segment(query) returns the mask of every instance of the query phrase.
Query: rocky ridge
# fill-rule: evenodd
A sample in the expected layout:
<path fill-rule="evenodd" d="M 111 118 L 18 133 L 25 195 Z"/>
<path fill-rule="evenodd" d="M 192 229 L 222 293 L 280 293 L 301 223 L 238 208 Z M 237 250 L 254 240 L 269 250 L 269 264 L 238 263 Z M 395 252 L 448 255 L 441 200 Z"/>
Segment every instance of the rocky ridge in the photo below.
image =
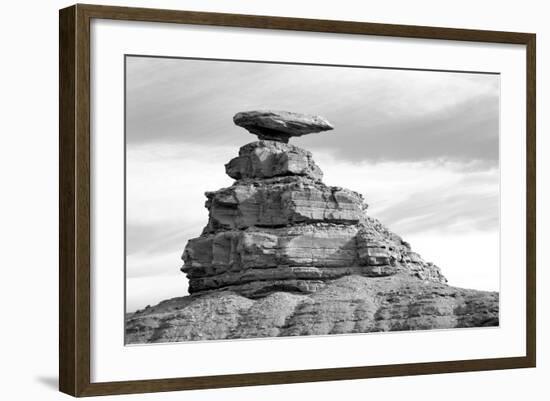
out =
<path fill-rule="evenodd" d="M 262 139 L 240 147 L 239 155 L 226 164 L 226 173 L 236 180 L 230 187 L 206 193 L 209 220 L 200 236 L 189 240 L 183 253 L 184 265 L 181 270 L 188 276 L 190 296 L 174 299 L 135 313 L 127 319 L 126 341 L 130 343 L 176 341 L 270 336 L 362 332 L 390 330 L 465 327 L 498 324 L 498 294 L 450 287 L 439 268 L 414 252 L 409 244 L 367 214 L 367 205 L 361 195 L 351 190 L 325 185 L 322 181 L 323 174 L 308 151 L 287 143 L 289 137 L 333 129 L 324 118 L 285 112 L 260 112 L 237 113 L 234 121 Z"/>
<path fill-rule="evenodd" d="M 154 343 L 287 336 L 342 334 L 413 330 L 446 329 L 472 327 L 498 326 L 498 293 L 462 289 L 435 282 L 427 282 L 404 275 L 397 274 L 392 276 L 373 278 L 356 275 L 345 276 L 331 281 L 316 292 L 304 293 L 281 291 L 273 291 L 263 297 L 249 298 L 227 290 L 207 292 L 199 296 L 189 296 L 171 299 L 134 313 L 127 321 L 126 343 Z"/>

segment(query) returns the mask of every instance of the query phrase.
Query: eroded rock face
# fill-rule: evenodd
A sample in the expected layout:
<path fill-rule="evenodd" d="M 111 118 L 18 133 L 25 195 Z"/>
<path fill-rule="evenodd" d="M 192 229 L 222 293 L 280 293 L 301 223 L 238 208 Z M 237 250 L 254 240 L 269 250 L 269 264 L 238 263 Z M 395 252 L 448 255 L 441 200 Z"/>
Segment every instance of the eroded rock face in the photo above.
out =
<path fill-rule="evenodd" d="M 182 269 L 188 276 L 190 293 L 221 288 L 228 288 L 250 297 L 256 297 L 255 291 L 262 293 L 276 281 L 279 289 L 308 292 L 310 287 L 300 284 L 298 288 L 295 281 L 317 280 L 314 290 L 323 286 L 323 281 L 347 275 L 358 274 L 371 277 L 392 275 L 400 272 L 412 275 L 421 279 L 439 282 L 447 282 L 438 267 L 425 261 L 397 236 L 381 229 L 381 225 L 374 219 L 366 218 L 361 223 L 352 225 L 321 223 L 293 225 L 278 228 L 250 227 L 243 230 L 224 230 L 204 235 L 189 241 L 183 255 L 184 265 Z M 287 286 L 280 280 L 294 280 Z M 239 285 L 247 283 L 244 288 Z M 249 283 L 258 282 L 253 286 Z"/>
<path fill-rule="evenodd" d="M 285 111 L 263 110 L 239 112 L 232 118 L 235 124 L 244 128 L 256 135 L 262 140 L 267 140 L 278 141 L 286 143 L 292 137 L 332 130 L 333 126 L 323 117 Z"/>
<path fill-rule="evenodd" d="M 252 227 L 245 230 L 224 231 L 191 239 L 184 253 L 185 270 L 190 272 L 191 277 L 196 267 L 210 266 L 214 269 L 218 268 L 236 270 L 242 270 L 252 268 L 274 268 L 282 265 L 305 266 L 346 266 L 353 265 L 357 259 L 355 239 L 358 230 L 356 226 L 331 225 L 325 224 L 291 226 L 273 229 Z"/>
<path fill-rule="evenodd" d="M 267 178 L 292 175 L 303 176 L 311 178 L 314 180 L 321 180 L 323 175 L 321 169 L 314 163 L 311 153 L 293 145 L 272 141 L 257 141 L 241 147 L 238 156 L 225 165 L 227 175 L 238 180 L 242 179 Z"/>
<path fill-rule="evenodd" d="M 210 231 L 258 226 L 272 227 L 307 222 L 338 222 L 344 224 L 353 224 L 359 222 L 366 207 L 361 195 L 355 192 L 336 187 L 329 187 L 321 183 L 308 178 L 297 176 L 291 176 L 260 180 L 240 180 L 230 187 L 216 191 L 206 193 L 207 199 L 206 207 L 209 211 L 209 221 L 206 231 Z"/>
<path fill-rule="evenodd" d="M 189 293 L 194 293 L 224 289 L 255 298 L 277 290 L 308 293 L 324 287 L 326 281 L 348 275 L 357 274 L 370 277 L 379 277 L 403 273 L 424 280 L 439 282 L 447 281 L 437 266 L 426 262 L 418 255 L 398 236 L 390 232 L 378 221 L 366 215 L 367 206 L 362 196 L 354 191 L 325 185 L 320 179 L 323 174 L 314 162 L 310 153 L 295 146 L 273 141 L 263 140 L 243 146 L 238 156 L 226 165 L 227 174 L 237 179 L 232 186 L 207 193 L 206 207 L 209 211 L 209 221 L 200 236 L 189 240 L 182 257 L 184 264 L 182 271 L 186 273 L 189 280 Z"/>
<path fill-rule="evenodd" d="M 325 282 L 321 287 L 309 292 L 292 292 L 273 289 L 256 298 L 249 298 L 232 291 L 224 290 L 205 292 L 200 295 L 175 298 L 137 312 L 126 318 L 126 344 L 235 339 L 240 338 L 274 337 L 413 330 L 443 329 L 490 326 L 499 326 L 499 293 L 456 288 L 437 282 L 423 281 L 408 275 L 397 274 L 385 277 L 365 277 L 361 275 L 349 275 Z M 312 279 L 311 288 L 316 285 Z"/>

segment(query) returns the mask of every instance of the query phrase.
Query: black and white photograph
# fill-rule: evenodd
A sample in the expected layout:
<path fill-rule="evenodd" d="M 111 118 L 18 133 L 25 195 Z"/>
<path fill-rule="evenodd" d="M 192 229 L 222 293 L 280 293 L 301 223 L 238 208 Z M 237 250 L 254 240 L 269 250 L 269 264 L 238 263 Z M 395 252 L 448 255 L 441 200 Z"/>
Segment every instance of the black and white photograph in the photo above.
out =
<path fill-rule="evenodd" d="M 362 333 L 476 328 L 499 325 L 500 172 L 499 161 L 500 74 L 491 72 L 420 70 L 350 65 L 329 65 L 129 55 L 125 57 L 125 284 L 125 345 L 195 341 L 251 339 L 296 336 L 348 335 Z"/>
<path fill-rule="evenodd" d="M 545 401 L 550 373 L 550 347 L 544 346 L 549 327 L 550 296 L 546 287 L 550 257 L 550 145 L 550 127 L 550 26 L 544 2 L 397 0 L 374 2 L 167 0 L 105 0 L 89 3 L 34 0 L 4 3 L 3 38 L 2 193 L 3 316 L 0 399 L 52 401 L 100 397 L 100 401 L 287 401 L 297 400 L 466 401 Z"/>

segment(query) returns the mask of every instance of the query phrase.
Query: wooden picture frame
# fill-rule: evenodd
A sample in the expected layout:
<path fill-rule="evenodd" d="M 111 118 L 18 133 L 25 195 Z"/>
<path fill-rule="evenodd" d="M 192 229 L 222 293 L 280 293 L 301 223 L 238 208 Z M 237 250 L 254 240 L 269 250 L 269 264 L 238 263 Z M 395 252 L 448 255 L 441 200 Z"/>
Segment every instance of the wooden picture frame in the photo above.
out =
<path fill-rule="evenodd" d="M 88 5 L 77 4 L 59 11 L 60 47 L 59 94 L 60 154 L 59 177 L 59 222 L 60 226 L 59 249 L 59 385 L 60 391 L 75 396 L 84 396 L 198 389 L 353 379 L 534 367 L 536 362 L 536 296 L 535 255 L 536 251 L 535 124 L 536 116 L 535 95 L 535 34 L 383 24 L 356 22 L 165 10 Z M 525 45 L 526 49 L 527 101 L 526 138 L 527 142 L 526 245 L 526 356 L 513 357 L 389 365 L 272 372 L 111 382 L 92 383 L 90 379 L 91 346 L 90 319 L 90 86 L 90 23 L 92 19 L 100 19 L 284 30 L 383 36 Z"/>

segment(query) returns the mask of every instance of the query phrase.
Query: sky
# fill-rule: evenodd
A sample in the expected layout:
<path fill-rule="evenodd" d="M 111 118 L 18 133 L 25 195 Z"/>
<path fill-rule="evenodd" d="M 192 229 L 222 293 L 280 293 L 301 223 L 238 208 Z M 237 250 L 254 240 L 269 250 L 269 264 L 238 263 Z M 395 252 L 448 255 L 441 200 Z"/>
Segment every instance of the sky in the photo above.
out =
<path fill-rule="evenodd" d="M 232 116 L 240 111 L 262 109 L 286 110 L 323 116 L 335 126 L 333 131 L 291 139 L 291 143 L 309 150 L 324 173 L 324 183 L 348 188 L 362 193 L 369 205 L 368 213 L 406 240 L 425 259 L 439 266 L 451 285 L 475 289 L 499 290 L 499 75 L 491 74 L 301 65 L 248 62 L 139 57 L 126 57 L 126 106 L 127 310 L 132 311 L 168 298 L 187 295 L 187 279 L 179 270 L 182 264 L 180 257 L 188 239 L 199 236 L 207 221 L 204 192 L 230 186 L 234 180 L 225 175 L 224 164 L 237 155 L 239 147 L 257 139 L 245 130 L 232 124 Z"/>

